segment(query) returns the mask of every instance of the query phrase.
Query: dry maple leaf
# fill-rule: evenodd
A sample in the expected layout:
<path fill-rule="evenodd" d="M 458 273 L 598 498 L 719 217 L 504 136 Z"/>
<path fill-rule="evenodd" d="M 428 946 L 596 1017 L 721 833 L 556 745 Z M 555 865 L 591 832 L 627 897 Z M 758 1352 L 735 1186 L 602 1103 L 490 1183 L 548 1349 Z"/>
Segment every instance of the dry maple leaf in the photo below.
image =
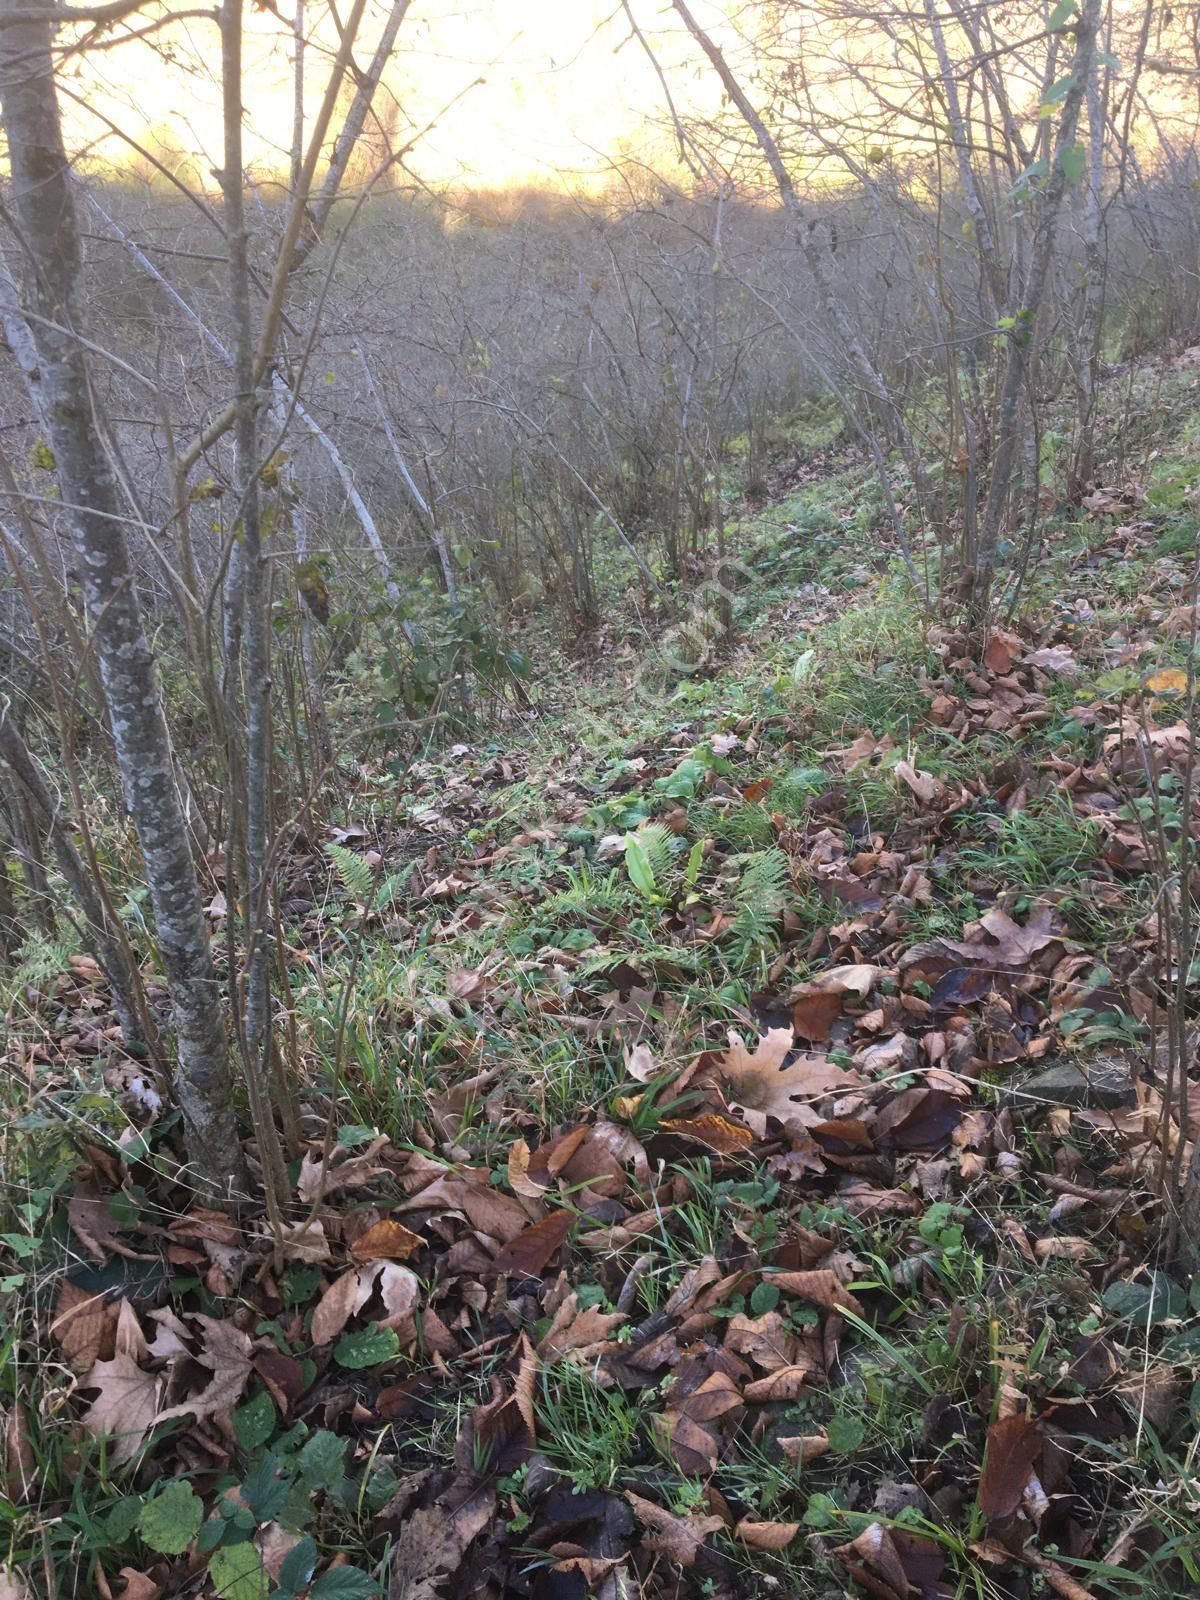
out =
<path fill-rule="evenodd" d="M 730 1029 L 730 1048 L 720 1060 L 719 1069 L 727 1087 L 727 1100 L 741 1113 L 746 1123 L 760 1138 L 766 1135 L 767 1117 L 772 1116 L 783 1122 L 796 1119 L 816 1120 L 807 1103 L 831 1092 L 859 1085 L 860 1080 L 822 1056 L 801 1057 L 786 1068 L 783 1063 L 792 1050 L 792 1029 L 770 1029 L 751 1053 L 739 1035 Z"/>
<path fill-rule="evenodd" d="M 158 1405 L 160 1381 L 156 1375 L 142 1369 L 127 1355 L 121 1354 L 108 1361 L 97 1362 L 81 1382 L 80 1388 L 99 1390 L 98 1395 L 83 1414 L 83 1425 L 93 1437 L 110 1439 L 108 1459 L 111 1465 L 122 1465 L 136 1454 L 147 1434 L 159 1418 Z"/>
<path fill-rule="evenodd" d="M 159 1414 L 158 1421 L 191 1414 L 198 1420 L 231 1409 L 241 1397 L 251 1372 L 252 1341 L 231 1322 L 216 1319 L 195 1312 L 191 1318 L 203 1331 L 203 1344 L 195 1359 L 214 1374 L 204 1390 Z"/>
<path fill-rule="evenodd" d="M 691 1514 L 685 1517 L 678 1516 L 631 1492 L 626 1492 L 626 1498 L 643 1525 L 654 1530 L 653 1534 L 642 1541 L 647 1550 L 664 1554 L 681 1568 L 693 1565 L 707 1536 L 724 1528 L 724 1522 L 719 1516 Z"/>

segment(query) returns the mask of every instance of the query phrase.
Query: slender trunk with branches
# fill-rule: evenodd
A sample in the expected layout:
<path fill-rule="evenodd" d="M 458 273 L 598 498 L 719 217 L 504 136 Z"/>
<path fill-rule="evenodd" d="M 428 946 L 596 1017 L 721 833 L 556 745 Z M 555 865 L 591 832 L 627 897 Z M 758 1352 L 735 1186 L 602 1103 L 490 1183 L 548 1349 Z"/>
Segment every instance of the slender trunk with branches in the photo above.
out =
<path fill-rule="evenodd" d="M 121 500 L 106 453 L 80 330 L 78 296 L 81 248 L 54 80 L 51 22 L 28 12 L 3 30 L 0 63 L 0 103 L 8 140 L 15 216 L 26 267 L 26 314 L 39 356 L 41 401 L 78 566 L 124 794 L 139 839 L 163 965 L 169 983 L 178 1061 L 172 1083 L 183 1117 L 192 1181 L 207 1194 L 226 1197 L 244 1181 L 234 1110 L 221 998 L 152 654 L 146 635 L 125 537 Z"/>

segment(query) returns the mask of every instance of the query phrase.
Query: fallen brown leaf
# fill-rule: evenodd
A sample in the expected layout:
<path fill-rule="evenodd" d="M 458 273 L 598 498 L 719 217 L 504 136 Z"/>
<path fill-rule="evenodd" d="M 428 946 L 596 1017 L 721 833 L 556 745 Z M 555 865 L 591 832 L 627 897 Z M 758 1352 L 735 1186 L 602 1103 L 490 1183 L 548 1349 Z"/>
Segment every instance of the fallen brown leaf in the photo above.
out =
<path fill-rule="evenodd" d="M 1043 1440 L 1037 1421 L 1026 1414 L 1014 1413 L 993 1424 L 988 1430 L 984 1463 L 978 1491 L 979 1509 L 990 1522 L 1012 1515 L 1020 1504 L 1030 1471 L 1041 1452 Z"/>
<path fill-rule="evenodd" d="M 643 1540 L 644 1546 L 650 1551 L 664 1554 L 681 1568 L 693 1565 L 707 1536 L 723 1528 L 725 1523 L 719 1516 L 693 1514 L 678 1516 L 631 1492 L 626 1492 L 626 1497 L 642 1524 L 655 1532 Z"/>
<path fill-rule="evenodd" d="M 424 1245 L 424 1240 L 402 1224 L 391 1219 L 382 1219 L 366 1230 L 354 1243 L 350 1253 L 357 1262 L 369 1262 L 378 1260 L 405 1261 Z"/>
<path fill-rule="evenodd" d="M 828 1093 L 857 1085 L 860 1079 L 821 1057 L 802 1057 L 786 1068 L 783 1061 L 792 1051 L 792 1029 L 770 1029 L 751 1053 L 736 1032 L 730 1031 L 730 1048 L 720 1059 L 719 1071 L 726 1085 L 730 1103 L 741 1112 L 746 1123 L 760 1137 L 765 1136 L 768 1115 L 784 1122 L 813 1116 L 808 1103 Z"/>
<path fill-rule="evenodd" d="M 735 1536 L 756 1549 L 771 1552 L 781 1550 L 792 1542 L 799 1530 L 801 1524 L 770 1521 L 756 1521 L 750 1518 L 744 1518 L 735 1525 Z"/>
<path fill-rule="evenodd" d="M 98 1361 L 80 1383 L 81 1388 L 99 1390 L 98 1395 L 83 1414 L 83 1425 L 95 1438 L 108 1438 L 111 1442 L 107 1458 L 113 1465 L 121 1465 L 133 1457 L 158 1418 L 159 1377 L 142 1369 L 126 1355 L 117 1355 L 110 1361 Z"/>
<path fill-rule="evenodd" d="M 556 1211 L 524 1230 L 503 1247 L 492 1262 L 492 1271 L 498 1275 L 526 1278 L 540 1276 L 551 1258 L 564 1242 L 575 1222 L 574 1216 L 568 1211 Z"/>

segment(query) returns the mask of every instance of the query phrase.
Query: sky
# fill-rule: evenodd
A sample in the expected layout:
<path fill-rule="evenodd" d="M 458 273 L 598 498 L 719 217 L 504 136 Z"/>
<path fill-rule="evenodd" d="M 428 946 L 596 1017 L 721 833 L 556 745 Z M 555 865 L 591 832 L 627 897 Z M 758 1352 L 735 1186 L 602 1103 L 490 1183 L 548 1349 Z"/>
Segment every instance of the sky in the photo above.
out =
<path fill-rule="evenodd" d="M 562 173 L 570 184 L 594 183 L 612 157 L 660 153 L 668 143 L 662 87 L 615 0 L 413 0 L 380 106 L 403 138 L 435 121 L 414 152 L 411 165 L 424 181 L 490 188 L 544 183 Z M 68 128 L 77 146 L 87 145 L 92 159 L 121 164 L 131 158 L 129 148 L 104 125 L 103 116 L 172 162 L 192 162 L 203 180 L 218 165 L 221 142 L 219 56 L 215 26 L 192 18 L 157 36 L 158 50 L 140 41 L 89 54 L 66 74 Z M 286 171 L 292 97 L 291 36 L 280 20 L 263 8 L 247 9 L 246 154 L 257 171 Z M 714 104 L 714 83 L 664 0 L 632 0 L 638 20 L 671 70 L 672 90 L 684 107 L 702 109 Z M 317 36 L 309 54 L 307 108 L 315 112 L 326 73 L 321 49 L 331 36 L 323 2 L 310 8 Z M 382 21 L 382 0 L 373 0 L 358 59 L 365 62 Z M 706 25 L 727 31 L 723 6 L 700 0 L 695 9 Z M 289 22 L 291 0 L 278 0 Z"/>

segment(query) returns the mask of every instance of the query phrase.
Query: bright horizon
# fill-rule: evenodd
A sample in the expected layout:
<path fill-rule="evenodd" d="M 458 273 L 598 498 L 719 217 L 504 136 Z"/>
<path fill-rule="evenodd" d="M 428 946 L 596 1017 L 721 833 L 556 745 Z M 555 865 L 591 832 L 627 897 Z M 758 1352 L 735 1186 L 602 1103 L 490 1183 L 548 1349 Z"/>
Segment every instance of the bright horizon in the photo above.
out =
<path fill-rule="evenodd" d="M 411 154 L 411 167 L 424 182 L 490 189 L 536 185 L 595 187 L 611 161 L 631 156 L 669 159 L 671 147 L 660 83 L 615 0 L 520 0 L 519 7 L 482 1 L 466 6 L 450 0 L 415 0 L 402 28 L 379 102 L 380 117 L 399 146 L 434 120 Z M 169 163 L 191 168 L 207 186 L 221 158 L 221 101 L 216 24 L 192 18 L 169 30 L 176 66 L 166 66 L 151 42 L 131 41 L 66 68 L 64 111 L 71 140 L 97 161 L 124 168 L 138 159 L 128 144 L 104 126 L 103 115 Z M 246 159 L 258 180 L 287 175 L 293 89 L 291 28 L 267 11 L 247 9 Z M 689 110 L 710 109 L 716 102 L 716 85 L 668 10 L 657 17 L 648 9 L 640 24 L 658 23 L 652 40 L 669 70 L 676 103 Z M 328 19 L 314 8 L 307 29 L 305 114 L 312 118 L 324 89 Z M 377 3 L 363 29 L 355 60 L 367 63 L 386 11 Z M 702 3 L 698 8 L 707 25 L 731 38 L 726 7 Z"/>

